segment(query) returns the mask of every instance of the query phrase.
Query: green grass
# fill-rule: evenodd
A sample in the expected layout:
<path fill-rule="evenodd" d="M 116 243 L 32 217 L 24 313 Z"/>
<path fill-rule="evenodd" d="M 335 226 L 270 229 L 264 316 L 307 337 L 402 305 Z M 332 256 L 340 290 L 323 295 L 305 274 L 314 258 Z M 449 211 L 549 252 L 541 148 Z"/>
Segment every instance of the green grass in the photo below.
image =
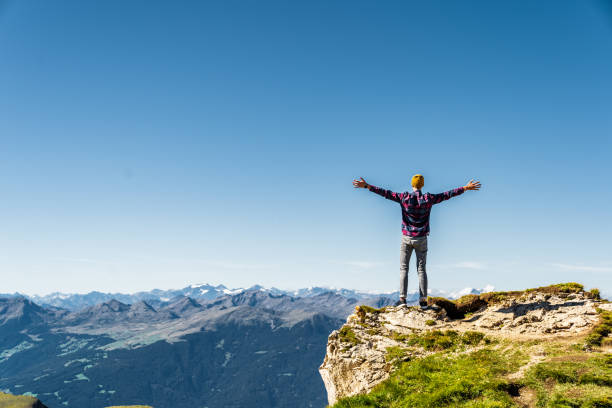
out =
<path fill-rule="evenodd" d="M 431 330 L 418 334 L 414 334 L 409 337 L 407 343 L 409 345 L 417 345 L 429 351 L 442 351 L 456 348 L 457 346 L 466 345 L 475 346 L 483 342 L 488 343 L 489 341 L 482 332 L 468 331 L 462 334 L 452 330 L 441 331 L 439 330 Z"/>
<path fill-rule="evenodd" d="M 601 298 L 600 294 L 600 290 L 596 288 L 594 288 L 587 292 L 592 299 L 600 300 Z"/>
<path fill-rule="evenodd" d="M 28 396 L 23 396 L 19 395 L 17 396 L 0 392 L 0 408 L 30 408 L 38 401 L 36 398 Z"/>
<path fill-rule="evenodd" d="M 559 355 L 549 356 L 550 360 L 538 363 L 527 370 L 523 378 L 514 383 L 508 379 L 508 375 L 514 372 L 528 361 L 528 355 L 524 353 L 532 346 L 539 347 L 537 343 L 515 343 L 510 350 L 505 346 L 499 350 L 491 346 L 469 353 L 438 353 L 422 358 L 403 362 L 408 351 L 399 347 L 387 348 L 387 361 L 394 361 L 397 368 L 388 379 L 375 387 L 369 393 L 340 399 L 333 408 L 355 408 L 370 407 L 389 408 L 462 407 L 467 408 L 520 407 L 513 398 L 521 388 L 532 390 L 535 394 L 535 406 L 541 408 L 591 408 L 612 407 L 612 355 L 598 352 L 592 353 L 574 351 L 568 343 L 558 342 Z M 477 339 L 481 335 L 473 335 Z"/>
<path fill-rule="evenodd" d="M 153 408 L 153 407 L 146 405 L 130 405 L 128 406 L 124 405 L 122 406 L 115 406 L 105 407 L 108 408 Z"/>
<path fill-rule="evenodd" d="M 340 341 L 354 345 L 361 344 L 362 342 L 356 335 L 354 331 L 348 326 L 344 325 L 339 331 L 339 337 Z"/>
<path fill-rule="evenodd" d="M 363 328 L 368 329 L 366 328 L 370 328 L 370 327 L 367 323 L 360 321 L 359 321 L 355 322 L 355 323 Z"/>
<path fill-rule="evenodd" d="M 39 399 L 32 397 L 28 396 L 5 394 L 7 393 L 0 392 L 0 408 L 31 408 Z M 106 408 L 154 408 L 147 405 L 123 405 L 121 406 L 112 406 Z"/>
<path fill-rule="evenodd" d="M 461 340 L 464 344 L 471 345 L 477 345 L 484 340 L 488 344 L 488 340 L 483 333 L 474 331 L 467 331 L 462 334 Z"/>
<path fill-rule="evenodd" d="M 592 356 L 582 352 L 582 354 L 567 355 L 560 358 L 556 361 L 543 362 L 531 368 L 526 374 L 523 384 L 535 390 L 538 395 L 538 407 L 612 407 L 612 356 L 608 354 L 596 354 Z"/>
<path fill-rule="evenodd" d="M 521 358 L 510 358 L 494 350 L 480 350 L 472 353 L 450 356 L 436 354 L 417 360 L 402 363 L 389 379 L 375 387 L 370 393 L 341 399 L 335 404 L 334 408 L 386 407 L 395 408 L 405 407 L 422 408 L 439 407 L 502 408 L 515 406 L 509 393 L 512 385 L 503 377 L 517 368 L 516 363 Z"/>
<path fill-rule="evenodd" d="M 564 293 L 579 293 L 584 291 L 584 286 L 578 283 L 574 282 L 570 282 L 568 283 L 564 283 L 556 284 L 548 286 L 529 289 L 525 290 L 525 292 L 535 292 L 555 294 Z"/>
<path fill-rule="evenodd" d="M 366 313 L 374 313 L 374 314 L 378 313 L 382 313 L 386 311 L 386 307 L 380 308 L 379 309 L 375 308 L 366 305 L 362 305 L 357 307 L 362 310 Z"/>
<path fill-rule="evenodd" d="M 612 332 L 612 311 L 608 311 L 601 309 L 596 309 L 600 315 L 600 322 L 593 328 L 591 332 L 587 337 L 585 342 L 588 346 L 592 347 L 597 346 L 601 346 L 604 341 L 607 340 L 607 336 Z"/>
<path fill-rule="evenodd" d="M 406 360 L 411 348 L 415 351 L 414 346 L 420 347 L 428 351 L 451 351 L 456 350 L 462 346 L 475 346 L 482 343 L 487 344 L 491 342 L 483 333 L 472 331 L 468 331 L 462 334 L 452 330 L 446 331 L 432 330 L 434 331 L 426 331 L 420 334 L 404 335 L 396 332 L 392 332 L 390 337 L 404 345 L 402 346 L 392 346 L 386 348 L 385 361 L 392 362 L 396 365 Z"/>
<path fill-rule="evenodd" d="M 601 389 L 587 386 L 558 386 L 546 400 L 546 402 L 542 402 L 537 406 L 555 408 L 608 408 L 612 407 L 612 399 L 609 395 L 602 395 Z"/>
<path fill-rule="evenodd" d="M 382 333 L 380 329 L 372 328 L 370 328 L 366 330 L 366 332 L 367 334 L 372 336 L 376 335 L 380 335 Z"/>
<path fill-rule="evenodd" d="M 458 344 L 458 340 L 459 334 L 455 331 L 449 330 L 445 331 L 433 330 L 418 334 L 412 335 L 408 343 L 411 345 L 417 345 L 429 351 L 439 351 L 449 349 Z"/>
<path fill-rule="evenodd" d="M 389 362 L 396 360 L 402 360 L 407 354 L 407 350 L 397 346 L 393 346 L 391 347 L 387 347 L 386 350 L 385 359 L 388 363 Z"/>
<path fill-rule="evenodd" d="M 398 342 L 403 342 L 407 341 L 410 337 L 410 335 L 402 334 L 398 332 L 393 331 L 390 335 L 390 338 Z"/>

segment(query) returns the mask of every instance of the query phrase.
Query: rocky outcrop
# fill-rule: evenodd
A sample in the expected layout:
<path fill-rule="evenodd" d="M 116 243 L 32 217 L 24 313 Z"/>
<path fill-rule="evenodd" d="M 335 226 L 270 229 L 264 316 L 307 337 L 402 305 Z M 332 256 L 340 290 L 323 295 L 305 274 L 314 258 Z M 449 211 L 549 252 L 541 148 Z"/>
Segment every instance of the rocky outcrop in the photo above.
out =
<path fill-rule="evenodd" d="M 21 395 L 13 395 L 1 392 L 0 393 L 0 407 L 5 408 L 48 408 L 37 399 L 37 398 L 29 396 Z"/>
<path fill-rule="evenodd" d="M 500 292 L 463 298 L 453 302 L 443 299 L 430 299 L 431 306 L 436 309 L 422 310 L 417 307 L 390 307 L 375 309 L 365 306 L 358 306 L 342 328 L 331 333 L 328 339 L 327 352 L 319 371 L 326 387 L 329 404 L 333 404 L 340 398 L 368 392 L 376 385 L 387 379 L 397 365 L 398 360 L 409 360 L 422 357 L 439 351 L 447 343 L 456 341 L 461 343 L 464 351 L 481 347 L 483 339 L 505 338 L 516 339 L 581 336 L 587 334 L 599 321 L 598 309 L 611 309 L 611 304 L 600 301 L 595 294 L 583 291 L 581 286 L 552 285 L 554 286 L 521 292 Z"/>

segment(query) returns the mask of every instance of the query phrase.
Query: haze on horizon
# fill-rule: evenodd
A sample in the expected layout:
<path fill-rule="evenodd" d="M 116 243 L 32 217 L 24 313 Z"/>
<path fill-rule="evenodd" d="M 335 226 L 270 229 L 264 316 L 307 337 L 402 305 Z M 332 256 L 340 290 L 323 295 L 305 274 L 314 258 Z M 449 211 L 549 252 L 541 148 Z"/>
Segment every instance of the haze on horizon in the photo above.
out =
<path fill-rule="evenodd" d="M 517 289 L 573 280 L 612 294 L 611 212 L 612 136 L 612 11 L 603 1 L 533 2 L 373 2 L 362 1 L 256 2 L 69 1 L 0 1 L 0 223 L 2 291 L 43 294 L 54 292 L 131 292 L 184 287 L 197 281 L 236 287 L 259 285 L 289 289 L 321 285 L 388 292 L 397 290 L 401 217 L 398 205 L 351 185 L 352 178 L 363 177 L 370 183 L 397 191 L 408 191 L 412 174 L 423 173 L 426 191 L 441 192 L 479 178 L 484 188 L 438 205 L 432 211 L 428 264 L 430 287 L 446 290 L 492 285 L 499 289 Z M 408 290 L 414 290 L 417 280 L 412 263 Z"/>

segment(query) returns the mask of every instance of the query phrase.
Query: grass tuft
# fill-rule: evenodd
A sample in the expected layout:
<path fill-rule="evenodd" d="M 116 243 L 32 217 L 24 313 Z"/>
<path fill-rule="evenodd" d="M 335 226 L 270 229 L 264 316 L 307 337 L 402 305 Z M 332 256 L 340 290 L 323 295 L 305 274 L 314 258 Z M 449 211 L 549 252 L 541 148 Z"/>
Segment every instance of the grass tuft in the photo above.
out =
<path fill-rule="evenodd" d="M 596 300 L 601 300 L 600 291 L 598 288 L 594 288 L 587 292 L 586 292 L 589 297 Z"/>
<path fill-rule="evenodd" d="M 375 314 L 382 313 L 386 311 L 386 307 L 381 308 L 377 308 L 379 309 L 369 306 L 365 305 L 362 305 L 357 307 L 367 313 L 371 313 Z"/>
<path fill-rule="evenodd" d="M 367 314 L 377 314 L 382 313 L 386 311 L 386 307 L 381 308 L 377 309 L 366 305 L 359 305 L 361 306 L 356 306 L 355 309 L 356 313 L 359 318 L 361 323 L 365 323 Z"/>
<path fill-rule="evenodd" d="M 483 333 L 474 331 L 467 331 L 462 334 L 461 340 L 464 344 L 471 345 L 478 345 L 479 343 L 485 339 L 485 335 Z"/>
<path fill-rule="evenodd" d="M 529 289 L 525 290 L 525 292 L 534 292 L 554 294 L 565 293 L 567 294 L 572 293 L 579 293 L 584 291 L 584 286 L 578 283 L 574 282 L 570 282 L 568 283 L 564 283 L 556 284 L 548 286 Z"/>
<path fill-rule="evenodd" d="M 607 340 L 606 338 L 612 331 L 612 311 L 609 311 L 601 309 L 596 309 L 600 315 L 600 322 L 592 329 L 591 333 L 587 336 L 586 341 L 587 346 L 593 347 L 596 346 L 601 346 L 604 339 Z"/>
<path fill-rule="evenodd" d="M 398 342 L 403 342 L 409 339 L 411 337 L 408 335 L 402 334 L 398 332 L 392 331 L 389 337 Z"/>
<path fill-rule="evenodd" d="M 105 408 L 153 408 L 153 407 L 146 405 L 123 405 L 121 406 L 110 406 Z"/>
<path fill-rule="evenodd" d="M 405 358 L 407 354 L 407 350 L 397 346 L 386 347 L 385 361 L 390 362 L 396 360 L 401 360 Z"/>
<path fill-rule="evenodd" d="M 547 407 L 612 407 L 612 355 L 599 355 L 585 358 L 584 354 L 575 355 L 565 356 L 564 361 L 551 361 L 540 363 L 530 369 L 525 378 L 524 383 L 533 389 L 537 390 L 538 398 L 538 406 Z"/>
<path fill-rule="evenodd" d="M 340 341 L 354 345 L 361 344 L 362 342 L 357 336 L 354 331 L 350 327 L 345 325 L 339 331 L 339 337 Z"/>
<path fill-rule="evenodd" d="M 443 331 L 437 330 L 431 330 L 418 334 L 414 334 L 409 337 L 408 342 L 409 345 L 417 345 L 428 351 L 442 351 L 456 348 L 457 346 L 464 345 L 476 346 L 485 340 L 485 344 L 487 342 L 483 333 L 472 331 L 468 331 L 462 334 L 452 330 Z"/>
<path fill-rule="evenodd" d="M 1 392 L 0 393 L 0 407 L 5 408 L 31 408 L 40 402 L 36 398 L 29 396 L 17 395 L 13 395 Z"/>

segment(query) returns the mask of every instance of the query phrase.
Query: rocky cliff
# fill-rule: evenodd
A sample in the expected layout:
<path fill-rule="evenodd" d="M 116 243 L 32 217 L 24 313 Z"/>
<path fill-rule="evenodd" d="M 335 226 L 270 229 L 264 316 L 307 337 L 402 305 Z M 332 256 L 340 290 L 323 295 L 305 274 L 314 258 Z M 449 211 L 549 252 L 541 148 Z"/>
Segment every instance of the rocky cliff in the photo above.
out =
<path fill-rule="evenodd" d="M 612 366 L 610 332 L 612 328 L 612 304 L 600 299 L 597 291 L 585 292 L 579 284 L 562 284 L 516 292 L 500 292 L 470 295 L 454 301 L 438 298 L 428 299 L 432 309 L 426 310 L 405 306 L 377 309 L 359 305 L 341 329 L 332 332 L 328 339 L 326 356 L 319 370 L 326 387 L 329 404 L 343 407 L 376 406 L 477 406 L 481 407 L 530 406 L 554 406 L 553 401 L 574 401 L 577 405 L 568 404 L 559 406 L 612 406 Z"/>

